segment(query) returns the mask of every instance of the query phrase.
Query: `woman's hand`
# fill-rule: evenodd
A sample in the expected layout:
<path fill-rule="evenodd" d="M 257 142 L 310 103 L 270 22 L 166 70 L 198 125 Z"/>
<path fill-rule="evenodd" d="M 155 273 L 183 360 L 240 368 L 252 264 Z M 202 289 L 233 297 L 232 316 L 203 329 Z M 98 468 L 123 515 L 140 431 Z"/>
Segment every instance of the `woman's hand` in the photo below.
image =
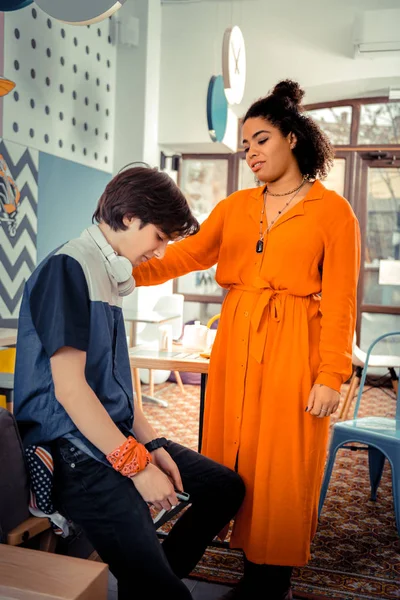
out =
<path fill-rule="evenodd" d="M 174 490 L 174 486 L 168 477 L 154 464 L 150 463 L 141 471 L 131 478 L 134 485 L 144 500 L 158 509 L 164 509 L 169 510 L 178 504 L 178 500 Z"/>
<path fill-rule="evenodd" d="M 312 388 L 309 397 L 306 412 L 308 412 L 312 415 L 320 418 L 327 417 L 336 412 L 340 401 L 340 393 L 327 386 L 320 384 L 315 384 Z"/>
<path fill-rule="evenodd" d="M 161 471 L 167 475 L 174 486 L 175 489 L 179 491 L 183 491 L 183 487 L 181 478 L 180 473 L 178 467 L 167 451 L 162 447 L 151 453 L 152 457 L 153 464 L 157 466 Z"/>

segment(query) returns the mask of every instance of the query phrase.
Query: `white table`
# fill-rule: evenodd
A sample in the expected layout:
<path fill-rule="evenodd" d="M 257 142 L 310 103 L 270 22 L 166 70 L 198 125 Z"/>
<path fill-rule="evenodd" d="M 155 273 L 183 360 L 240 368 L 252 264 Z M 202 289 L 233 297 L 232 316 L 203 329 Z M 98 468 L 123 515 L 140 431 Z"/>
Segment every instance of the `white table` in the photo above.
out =
<path fill-rule="evenodd" d="M 174 344 L 171 352 L 155 350 L 145 346 L 138 346 L 129 350 L 129 357 L 139 406 L 141 406 L 142 400 L 139 372 L 140 368 L 163 369 L 175 371 L 197 373 L 201 373 L 200 402 L 199 429 L 199 450 L 200 452 L 202 438 L 205 392 L 207 381 L 209 365 L 209 359 L 201 357 L 198 350 L 187 349 L 180 345 Z"/>
<path fill-rule="evenodd" d="M 124 320 L 131 323 L 130 330 L 130 347 L 133 348 L 137 347 L 137 323 L 146 323 L 155 325 L 159 325 L 175 319 L 181 318 L 181 315 L 176 313 L 163 313 L 155 311 L 151 311 L 127 309 L 123 309 L 123 314 Z M 151 395 L 143 395 L 143 400 L 161 405 L 162 406 L 167 407 L 168 403 Z M 152 375 L 150 369 L 150 378 Z"/>

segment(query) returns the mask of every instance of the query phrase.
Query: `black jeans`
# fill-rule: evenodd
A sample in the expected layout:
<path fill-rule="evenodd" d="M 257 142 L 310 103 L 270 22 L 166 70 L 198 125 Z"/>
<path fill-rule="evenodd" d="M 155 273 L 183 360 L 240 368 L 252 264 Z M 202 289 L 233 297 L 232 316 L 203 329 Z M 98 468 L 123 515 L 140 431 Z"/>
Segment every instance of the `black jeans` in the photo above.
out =
<path fill-rule="evenodd" d="M 192 505 L 182 514 L 161 545 L 147 505 L 129 478 L 123 476 L 77 449 L 67 439 L 59 439 L 54 444 L 54 501 L 59 512 L 81 527 L 104 562 L 108 564 L 111 571 L 118 580 L 118 600 L 132 600 L 137 597 L 138 590 L 145 590 L 146 600 L 155 600 L 164 595 L 178 600 L 190 600 L 191 594 L 181 580 L 191 572 L 216 534 L 227 524 L 236 513 L 244 498 L 244 485 L 239 475 L 227 468 L 199 454 L 176 443 L 169 441 L 166 449 L 178 466 L 185 491 L 189 493 Z"/>

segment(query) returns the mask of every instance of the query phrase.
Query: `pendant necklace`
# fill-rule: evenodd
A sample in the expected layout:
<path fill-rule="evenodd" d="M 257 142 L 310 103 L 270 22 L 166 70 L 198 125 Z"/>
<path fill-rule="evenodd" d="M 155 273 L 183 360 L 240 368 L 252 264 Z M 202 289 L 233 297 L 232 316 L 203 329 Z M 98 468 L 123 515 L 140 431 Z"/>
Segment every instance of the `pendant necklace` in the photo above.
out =
<path fill-rule="evenodd" d="M 264 237 L 266 233 L 268 233 L 273 225 L 289 205 L 296 196 L 307 180 L 304 176 L 301 183 L 298 187 L 293 189 L 286 193 L 282 193 L 276 194 L 269 192 L 267 188 L 265 189 L 264 194 L 264 199 L 260 216 L 260 224 L 259 239 L 256 245 L 256 253 L 262 253 L 264 248 Z M 267 194 L 269 194 L 276 197 L 281 196 L 286 196 L 290 194 L 293 194 L 281 210 L 279 211 L 274 219 L 264 231 L 262 231 L 263 221 L 266 206 Z"/>

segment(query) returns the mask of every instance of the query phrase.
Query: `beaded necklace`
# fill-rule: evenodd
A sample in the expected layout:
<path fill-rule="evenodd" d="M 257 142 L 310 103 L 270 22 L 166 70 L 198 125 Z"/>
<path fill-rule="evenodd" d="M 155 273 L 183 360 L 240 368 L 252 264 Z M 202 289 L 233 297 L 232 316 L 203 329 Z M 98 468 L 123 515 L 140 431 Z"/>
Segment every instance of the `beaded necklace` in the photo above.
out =
<path fill-rule="evenodd" d="M 264 198 L 261 212 L 260 217 L 260 224 L 259 239 L 256 245 L 256 253 L 262 253 L 264 248 L 264 237 L 266 233 L 268 233 L 273 225 L 289 205 L 296 196 L 307 180 L 304 176 L 301 184 L 297 187 L 285 193 L 269 193 L 267 187 L 264 192 Z M 271 196 L 279 197 L 277 196 L 286 196 L 290 194 L 294 194 L 291 197 L 280 211 L 278 211 L 277 215 L 263 232 L 262 228 L 266 205 L 267 196 L 268 192 Z"/>

